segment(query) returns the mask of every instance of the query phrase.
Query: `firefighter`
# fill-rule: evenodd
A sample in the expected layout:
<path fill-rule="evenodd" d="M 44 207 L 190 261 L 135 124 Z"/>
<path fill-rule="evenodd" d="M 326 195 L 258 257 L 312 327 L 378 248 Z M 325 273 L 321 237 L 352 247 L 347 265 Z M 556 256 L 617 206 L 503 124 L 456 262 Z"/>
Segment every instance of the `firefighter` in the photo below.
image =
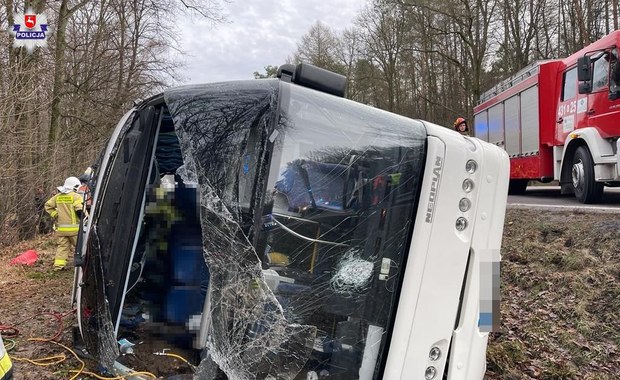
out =
<path fill-rule="evenodd" d="M 45 204 L 45 210 L 56 222 L 56 232 L 59 238 L 58 243 L 58 247 L 54 262 L 54 270 L 61 270 L 65 268 L 69 255 L 74 253 L 79 229 L 79 224 L 83 208 L 83 197 L 78 194 L 77 190 L 81 184 L 80 180 L 75 177 L 68 177 L 65 181 L 63 186 L 58 186 L 59 193 L 48 200 Z"/>
<path fill-rule="evenodd" d="M 88 183 L 90 178 L 86 175 L 81 175 L 79 179 L 81 183 L 77 191 L 78 194 L 83 197 L 83 201 L 87 212 L 87 216 L 92 204 L 92 197 L 90 189 Z"/>
<path fill-rule="evenodd" d="M 6 350 L 0 335 L 0 380 L 9 380 L 13 378 L 13 368 L 11 360 Z"/>
<path fill-rule="evenodd" d="M 459 116 L 454 123 L 454 129 L 462 135 L 467 136 L 469 136 L 469 128 L 467 122 L 465 118 L 460 117 Z"/>

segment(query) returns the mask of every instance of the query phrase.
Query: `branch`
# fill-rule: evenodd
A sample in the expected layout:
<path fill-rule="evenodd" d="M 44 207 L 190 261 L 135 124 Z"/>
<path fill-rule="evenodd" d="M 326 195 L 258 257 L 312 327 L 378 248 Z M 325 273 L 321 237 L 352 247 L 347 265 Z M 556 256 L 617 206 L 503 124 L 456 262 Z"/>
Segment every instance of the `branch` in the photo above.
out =
<path fill-rule="evenodd" d="M 223 21 L 225 17 L 218 16 L 217 12 L 207 10 L 206 11 L 204 6 L 202 7 L 191 4 L 186 0 L 180 0 L 181 4 L 187 9 L 200 15 L 205 18 L 216 22 Z"/>
<path fill-rule="evenodd" d="M 80 8 L 87 4 L 89 0 L 83 0 L 71 8 L 66 10 L 68 11 L 67 12 L 66 17 L 69 17 L 76 11 Z"/>

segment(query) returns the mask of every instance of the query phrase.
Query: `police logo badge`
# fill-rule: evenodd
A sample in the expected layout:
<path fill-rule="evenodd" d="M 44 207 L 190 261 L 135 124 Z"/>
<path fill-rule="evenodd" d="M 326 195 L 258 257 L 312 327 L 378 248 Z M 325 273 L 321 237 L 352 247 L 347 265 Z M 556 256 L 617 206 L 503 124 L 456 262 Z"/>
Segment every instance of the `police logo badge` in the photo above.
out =
<path fill-rule="evenodd" d="M 14 14 L 14 23 L 12 29 L 10 29 L 11 34 L 13 34 L 15 38 L 13 45 L 16 48 L 23 47 L 30 53 L 32 53 L 36 47 L 46 47 L 49 32 L 46 15 L 42 13 L 38 14 L 34 13 L 30 8 L 23 14 Z"/>

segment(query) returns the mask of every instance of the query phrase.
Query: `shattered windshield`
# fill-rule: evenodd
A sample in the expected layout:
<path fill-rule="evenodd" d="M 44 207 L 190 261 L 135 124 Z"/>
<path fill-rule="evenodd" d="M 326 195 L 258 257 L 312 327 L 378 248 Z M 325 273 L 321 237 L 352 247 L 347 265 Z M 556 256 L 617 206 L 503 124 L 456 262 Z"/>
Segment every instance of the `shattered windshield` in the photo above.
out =
<path fill-rule="evenodd" d="M 184 165 L 178 172 L 186 183 L 195 183 L 200 191 L 203 250 L 210 274 L 208 300 L 210 312 L 206 345 L 196 379 L 316 379 L 327 377 L 342 379 L 380 379 L 388 345 L 409 245 L 425 154 L 425 133 L 422 124 L 338 98 L 275 80 L 254 81 L 184 88 L 166 92 L 165 97 L 179 137 Z"/>
<path fill-rule="evenodd" d="M 349 101 L 284 83 L 281 96 L 280 131 L 274 145 L 267 184 L 261 229 L 257 249 L 264 264 L 267 282 L 284 310 L 287 320 L 317 328 L 313 349 L 299 378 L 335 377 L 345 379 L 380 379 L 408 250 L 425 155 L 425 131 L 419 123 Z"/>

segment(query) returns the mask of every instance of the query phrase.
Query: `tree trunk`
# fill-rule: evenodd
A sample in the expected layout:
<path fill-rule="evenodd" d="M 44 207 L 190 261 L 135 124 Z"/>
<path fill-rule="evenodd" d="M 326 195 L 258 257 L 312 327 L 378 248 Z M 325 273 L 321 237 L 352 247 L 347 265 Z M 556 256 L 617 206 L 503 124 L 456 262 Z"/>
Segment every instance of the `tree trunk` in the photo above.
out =
<path fill-rule="evenodd" d="M 55 60 L 51 107 L 50 121 L 50 125 L 48 133 L 47 152 L 47 168 L 46 172 L 50 174 L 50 179 L 56 178 L 55 168 L 56 160 L 54 147 L 56 146 L 61 117 L 61 95 L 64 85 L 64 76 L 65 68 L 64 61 L 66 45 L 66 30 L 69 17 L 68 0 L 62 0 L 61 3 L 58 18 L 58 24 L 55 31 L 55 53 L 54 58 Z"/>
<path fill-rule="evenodd" d="M 613 24 L 613 28 L 614 30 L 618 30 L 618 0 L 612 0 L 612 10 Z"/>
<path fill-rule="evenodd" d="M 15 104 L 12 122 L 17 144 L 14 161 L 17 165 L 13 185 L 15 214 L 15 229 L 17 230 L 19 239 L 28 239 L 33 237 L 36 232 L 37 213 L 35 202 L 35 195 L 33 184 L 36 180 L 38 173 L 33 173 L 37 142 L 33 139 L 39 126 L 36 119 L 37 64 L 41 53 L 39 48 L 30 54 L 23 48 L 11 48 L 10 54 L 13 54 L 14 63 L 11 83 L 15 94 L 23 94 L 17 96 L 19 100 Z M 31 7 L 36 14 L 42 12 L 44 5 L 44 1 L 24 1 L 24 13 Z"/>

